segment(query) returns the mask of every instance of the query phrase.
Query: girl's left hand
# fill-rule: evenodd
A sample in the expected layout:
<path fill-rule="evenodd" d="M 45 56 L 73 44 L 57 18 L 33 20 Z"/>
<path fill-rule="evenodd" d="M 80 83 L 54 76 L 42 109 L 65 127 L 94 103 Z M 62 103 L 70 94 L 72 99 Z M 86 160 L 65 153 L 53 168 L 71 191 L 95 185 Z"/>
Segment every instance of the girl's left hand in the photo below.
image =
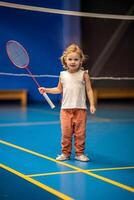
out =
<path fill-rule="evenodd" d="M 90 106 L 90 113 L 93 114 L 94 114 L 96 110 L 95 106 Z"/>

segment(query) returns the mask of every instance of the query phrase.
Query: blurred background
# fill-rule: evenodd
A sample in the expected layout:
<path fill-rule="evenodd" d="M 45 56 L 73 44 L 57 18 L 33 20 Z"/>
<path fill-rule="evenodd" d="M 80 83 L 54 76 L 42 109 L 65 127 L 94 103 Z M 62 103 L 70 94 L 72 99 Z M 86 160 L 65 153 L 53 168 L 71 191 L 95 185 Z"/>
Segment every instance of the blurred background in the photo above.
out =
<path fill-rule="evenodd" d="M 100 0 L 66 0 L 32 1 L 22 0 L 18 1 L 12 0 L 0 1 L 0 90 L 7 90 L 26 89 L 28 92 L 28 103 L 37 102 L 43 102 L 44 104 L 43 98 L 39 93 L 36 86 L 25 70 L 16 68 L 8 59 L 5 47 L 8 40 L 15 40 L 21 43 L 27 50 L 30 58 L 30 69 L 37 79 L 40 85 L 46 87 L 55 87 L 58 82 L 58 78 L 60 73 L 63 69 L 59 58 L 62 54 L 65 48 L 72 43 L 77 43 L 88 57 L 87 62 L 83 64 L 86 70 L 88 68 L 92 83 L 93 88 L 130 88 L 134 88 L 134 6 L 134 2 L 129 0 Z M 60 95 L 49 95 L 54 102 L 59 102 L 61 97 Z"/>

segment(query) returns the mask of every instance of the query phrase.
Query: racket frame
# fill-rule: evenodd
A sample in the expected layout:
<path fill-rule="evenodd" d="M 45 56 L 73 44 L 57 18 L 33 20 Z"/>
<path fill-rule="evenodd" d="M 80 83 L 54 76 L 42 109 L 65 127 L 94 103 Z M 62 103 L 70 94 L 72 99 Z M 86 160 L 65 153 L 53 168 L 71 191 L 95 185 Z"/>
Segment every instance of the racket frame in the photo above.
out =
<path fill-rule="evenodd" d="M 29 65 L 29 56 L 25 48 L 18 42 L 14 40 L 9 40 L 6 44 L 6 48 L 7 54 L 11 62 L 17 67 L 22 69 L 23 68 L 27 70 L 27 71 L 30 75 L 30 76 L 33 80 L 39 89 L 40 85 L 39 84 L 32 73 L 31 72 L 28 65 Z M 13 43 L 19 46 L 19 48 L 21 48 L 24 52 L 27 58 L 27 61 L 25 65 L 21 66 L 17 65 L 12 58 L 11 52 L 10 51 L 8 47 L 10 43 Z M 45 92 L 42 94 L 52 109 L 56 107 L 55 106 L 51 100 Z"/>

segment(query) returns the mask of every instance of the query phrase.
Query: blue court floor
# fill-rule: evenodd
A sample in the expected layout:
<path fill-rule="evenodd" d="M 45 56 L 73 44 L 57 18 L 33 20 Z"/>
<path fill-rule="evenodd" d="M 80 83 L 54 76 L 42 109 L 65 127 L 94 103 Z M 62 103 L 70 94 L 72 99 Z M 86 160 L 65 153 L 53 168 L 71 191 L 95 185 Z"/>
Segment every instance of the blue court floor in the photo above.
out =
<path fill-rule="evenodd" d="M 60 153 L 61 147 L 61 138 L 59 114 L 60 110 L 59 104 L 53 111 L 47 105 L 29 105 L 26 109 L 22 109 L 19 105 L 2 105 L 0 108 L 0 176 L 0 200 L 19 200 L 23 199 L 42 200 L 47 200 L 62 199 L 69 200 L 73 199 L 78 200 L 108 200 L 134 200 L 134 123 L 134 103 L 132 102 L 102 102 L 98 104 L 96 115 L 91 115 L 88 113 L 87 129 L 86 146 L 85 152 L 90 158 L 90 162 L 86 163 L 74 160 L 74 149 L 72 149 L 72 155 L 70 161 L 60 162 L 56 161 L 55 158 Z"/>

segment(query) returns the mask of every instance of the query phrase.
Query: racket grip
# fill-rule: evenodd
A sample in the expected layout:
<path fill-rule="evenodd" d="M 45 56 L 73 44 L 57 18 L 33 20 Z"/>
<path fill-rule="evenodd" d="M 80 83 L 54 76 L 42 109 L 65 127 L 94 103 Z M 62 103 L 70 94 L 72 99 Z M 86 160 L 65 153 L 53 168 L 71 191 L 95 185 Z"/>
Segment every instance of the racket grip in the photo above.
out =
<path fill-rule="evenodd" d="M 52 109 L 56 107 L 55 106 L 46 93 L 43 93 L 43 95 L 46 100 Z"/>

